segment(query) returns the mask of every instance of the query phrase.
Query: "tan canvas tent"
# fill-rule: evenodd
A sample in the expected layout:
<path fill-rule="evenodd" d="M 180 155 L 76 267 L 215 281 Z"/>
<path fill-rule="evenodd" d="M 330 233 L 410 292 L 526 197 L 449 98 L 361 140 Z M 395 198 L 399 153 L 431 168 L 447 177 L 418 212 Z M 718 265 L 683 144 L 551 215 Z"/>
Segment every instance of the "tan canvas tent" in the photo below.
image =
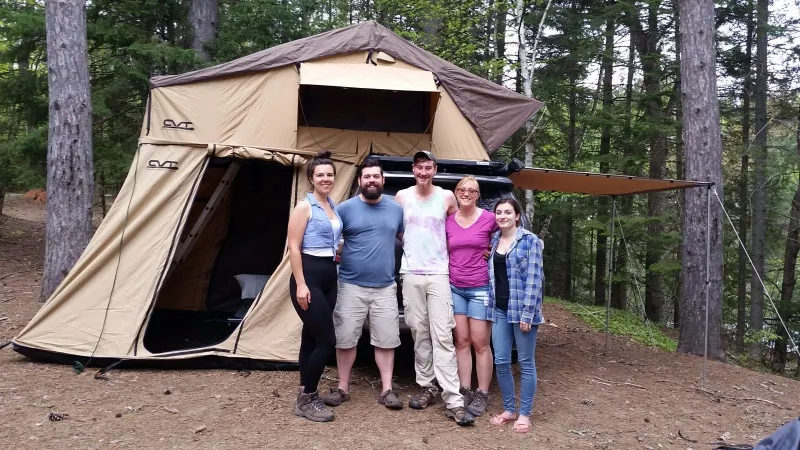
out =
<path fill-rule="evenodd" d="M 296 362 L 301 326 L 288 298 L 289 263 L 286 254 L 286 231 L 289 213 L 307 191 L 303 165 L 322 148 L 331 150 L 338 169 L 334 200 L 341 201 L 350 194 L 357 165 L 370 153 L 405 157 L 420 149 L 432 150 L 442 159 L 483 160 L 535 114 L 542 104 L 477 77 L 412 45 L 372 21 L 271 48 L 231 62 L 186 74 L 153 78 L 137 151 L 127 178 L 114 203 L 78 262 L 46 304 L 12 342 L 16 351 L 32 357 L 97 364 L 119 361 L 245 363 L 266 366 Z"/>

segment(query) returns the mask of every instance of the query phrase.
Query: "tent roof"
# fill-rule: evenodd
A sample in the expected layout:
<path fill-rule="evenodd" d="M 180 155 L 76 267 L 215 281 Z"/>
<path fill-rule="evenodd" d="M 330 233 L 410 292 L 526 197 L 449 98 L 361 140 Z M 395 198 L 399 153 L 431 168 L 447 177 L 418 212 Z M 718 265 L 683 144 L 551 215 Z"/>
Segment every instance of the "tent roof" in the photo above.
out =
<path fill-rule="evenodd" d="M 432 72 L 447 91 L 464 116 L 471 122 L 487 150 L 491 152 L 498 148 L 543 106 L 542 102 L 524 96 L 471 73 L 416 46 L 374 21 L 373 20 L 286 43 L 219 65 L 177 75 L 158 76 L 151 79 L 150 84 L 155 88 L 259 71 L 309 61 L 323 57 L 362 51 L 382 52 L 422 69 Z"/>
<path fill-rule="evenodd" d="M 708 182 L 651 178 L 631 176 L 558 170 L 541 168 L 525 168 L 508 175 L 517 188 L 523 189 L 595 195 L 602 196 L 617 196 L 646 193 L 660 191 L 708 186 L 713 183 Z"/>

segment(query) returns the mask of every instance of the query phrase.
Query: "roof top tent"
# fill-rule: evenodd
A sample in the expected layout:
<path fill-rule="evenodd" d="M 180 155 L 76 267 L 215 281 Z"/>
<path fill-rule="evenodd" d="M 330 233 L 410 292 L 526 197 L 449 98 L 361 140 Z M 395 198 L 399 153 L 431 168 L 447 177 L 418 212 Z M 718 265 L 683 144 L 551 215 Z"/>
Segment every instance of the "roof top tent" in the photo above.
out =
<path fill-rule="evenodd" d="M 87 365 L 123 361 L 127 364 L 227 365 L 235 367 L 274 368 L 296 363 L 301 324 L 289 300 L 288 283 L 291 271 L 285 250 L 287 217 L 308 190 L 305 173 L 306 161 L 321 149 L 331 150 L 338 173 L 332 199 L 337 202 L 346 199 L 355 177 L 355 166 L 371 153 L 406 157 L 418 149 L 433 150 L 440 159 L 484 161 L 543 105 L 465 71 L 418 48 L 374 22 L 367 22 L 280 45 L 221 65 L 183 74 L 154 77 L 138 144 L 129 174 L 110 210 L 77 263 L 48 301 L 12 342 L 15 350 L 30 357 Z"/>

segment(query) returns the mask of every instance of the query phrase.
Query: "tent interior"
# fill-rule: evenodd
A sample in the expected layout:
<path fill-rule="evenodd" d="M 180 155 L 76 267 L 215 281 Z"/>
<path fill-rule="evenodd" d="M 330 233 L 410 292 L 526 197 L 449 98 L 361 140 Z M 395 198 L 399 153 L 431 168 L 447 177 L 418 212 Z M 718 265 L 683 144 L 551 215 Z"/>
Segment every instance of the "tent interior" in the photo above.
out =
<path fill-rule="evenodd" d="M 291 197 L 295 170 L 291 167 L 274 162 L 251 159 L 210 158 L 192 202 L 188 220 L 183 227 L 176 251 L 160 290 L 143 338 L 144 345 L 152 354 L 214 345 L 228 339 L 283 258 L 290 209 L 286 200 Z M 193 244 L 183 256 L 180 249 L 193 240 Z M 200 222 L 200 231 L 195 229 Z"/>

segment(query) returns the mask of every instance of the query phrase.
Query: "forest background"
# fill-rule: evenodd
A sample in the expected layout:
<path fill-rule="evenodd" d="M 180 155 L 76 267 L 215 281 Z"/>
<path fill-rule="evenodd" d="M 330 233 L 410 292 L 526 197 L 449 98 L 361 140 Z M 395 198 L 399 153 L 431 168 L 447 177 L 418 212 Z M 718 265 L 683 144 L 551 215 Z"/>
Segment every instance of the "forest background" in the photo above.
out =
<path fill-rule="evenodd" d="M 92 116 L 92 146 L 97 204 L 104 213 L 127 173 L 137 144 L 151 76 L 179 73 L 227 61 L 288 41 L 372 19 L 423 48 L 478 75 L 545 102 L 545 108 L 491 157 L 508 163 L 514 157 L 538 167 L 657 177 L 684 178 L 685 151 L 682 136 L 679 7 L 671 0 L 410 0 L 403 2 L 384 0 L 91 0 L 86 9 Z M 754 263 L 755 271 L 727 222 L 723 241 L 722 301 L 712 303 L 722 317 L 722 345 L 729 360 L 800 378 L 800 359 L 774 313 L 777 308 L 795 340 L 800 336 L 800 294 L 794 294 L 800 225 L 800 41 L 800 14 L 795 0 L 719 0 L 715 2 L 717 76 L 721 126 L 724 205 Z M 582 305 L 605 305 L 628 311 L 661 330 L 681 327 L 684 192 L 655 193 L 614 199 L 537 191 L 528 202 L 533 213 L 532 228 L 546 243 L 546 294 Z M 48 79 L 45 1 L 0 1 L 0 214 L 5 193 L 45 188 L 47 178 L 48 120 Z M 612 206 L 618 215 L 613 243 L 608 229 Z M 608 249 L 613 248 L 612 278 L 608 279 Z"/>

